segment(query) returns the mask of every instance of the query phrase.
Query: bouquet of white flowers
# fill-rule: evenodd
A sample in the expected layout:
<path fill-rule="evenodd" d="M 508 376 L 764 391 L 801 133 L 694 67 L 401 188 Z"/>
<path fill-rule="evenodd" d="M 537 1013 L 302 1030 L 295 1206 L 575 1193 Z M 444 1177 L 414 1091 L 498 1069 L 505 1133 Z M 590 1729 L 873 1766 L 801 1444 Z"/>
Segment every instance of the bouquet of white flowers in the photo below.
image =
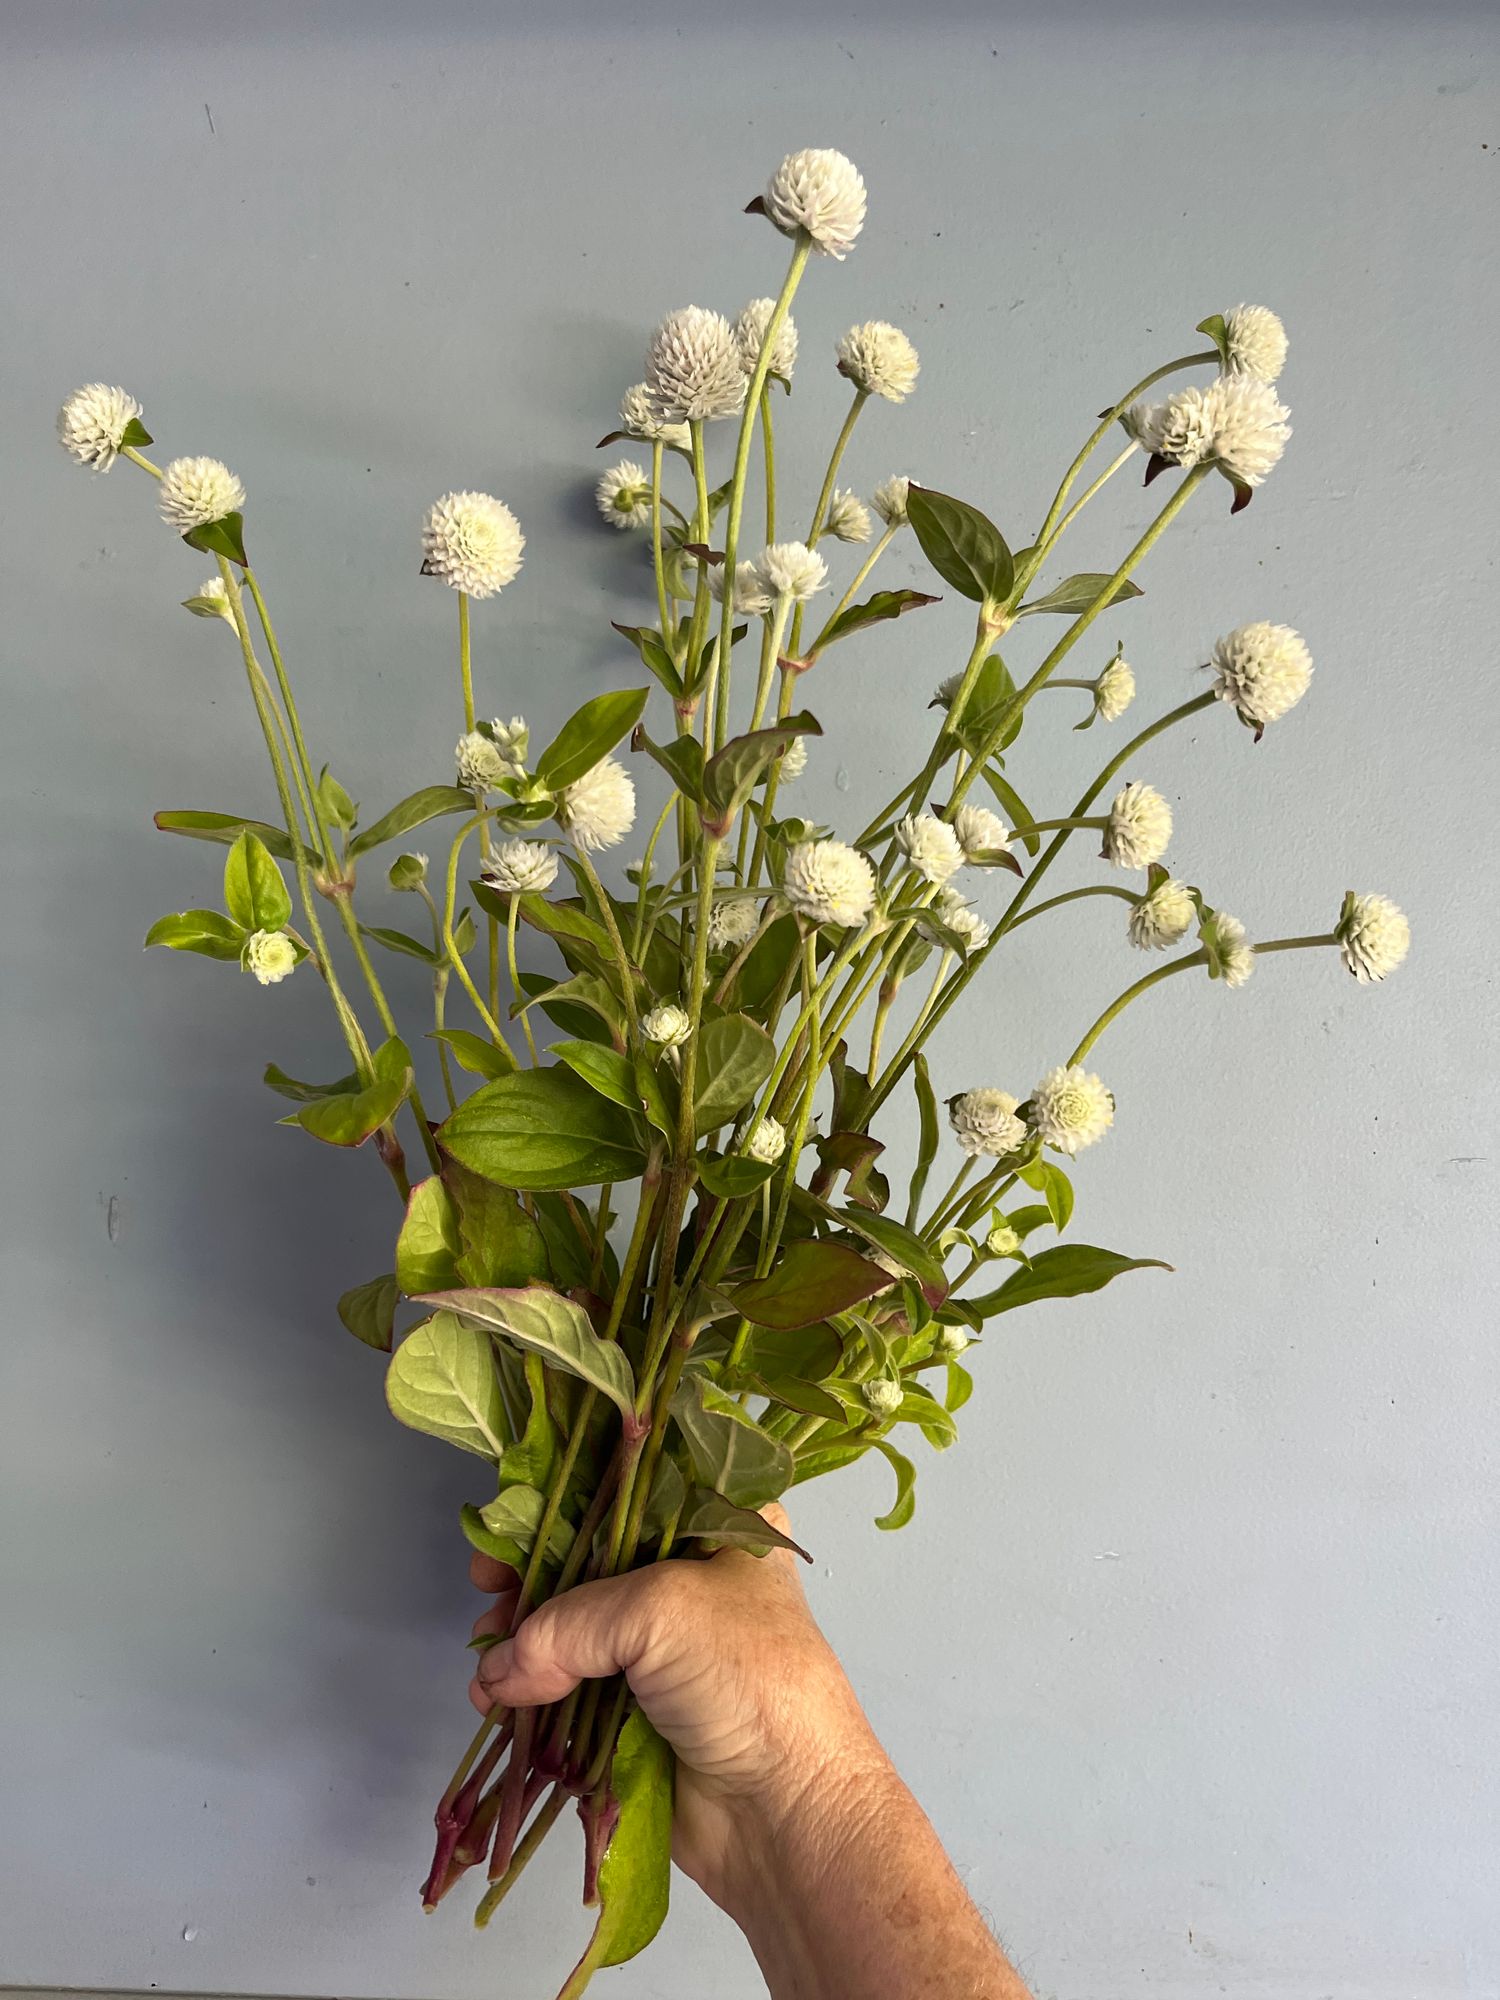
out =
<path fill-rule="evenodd" d="M 1137 996 L 1177 975 L 1242 987 L 1266 953 L 1328 946 L 1359 981 L 1383 978 L 1407 952 L 1407 921 L 1384 896 L 1348 893 L 1323 932 L 1251 943 L 1238 920 L 1165 865 L 1173 813 L 1139 771 L 1153 738 L 1220 702 L 1257 739 L 1307 692 L 1312 660 L 1297 631 L 1264 621 L 1232 629 L 1212 646 L 1204 689 L 1138 730 L 1062 814 L 1037 814 L 1017 790 L 1018 741 L 1042 694 L 1073 689 L 1083 728 L 1118 722 L 1137 690 L 1121 648 L 1081 679 L 1058 672 L 1105 611 L 1140 593 L 1134 573 L 1175 518 L 1221 475 L 1239 513 L 1279 460 L 1290 432 L 1276 386 L 1288 343 L 1276 314 L 1252 305 L 1204 319 L 1202 348 L 1156 367 L 1101 414 L 1027 546 L 1015 548 L 975 505 L 894 475 L 864 500 L 837 482 L 853 432 L 871 401 L 904 402 L 919 375 L 913 343 L 883 321 L 853 326 L 835 350 L 853 393 L 816 500 L 789 541 L 775 471 L 774 412 L 798 361 L 791 305 L 811 261 L 846 257 L 865 223 L 864 181 L 838 152 L 793 154 L 752 204 L 793 246 L 781 290 L 730 319 L 690 306 L 663 319 L 611 437 L 637 446 L 597 482 L 603 518 L 649 539 L 655 605 L 615 627 L 668 699 L 648 725 L 648 685 L 595 695 L 537 753 L 526 721 L 478 718 L 470 614 L 517 579 L 525 540 L 510 508 L 481 492 L 450 492 L 425 517 L 421 569 L 455 592 L 463 727 L 451 780 L 426 783 L 366 825 L 340 777 L 313 757 L 245 533 L 242 483 L 216 458 L 151 463 L 140 405 L 121 389 L 92 384 L 67 399 L 59 430 L 73 457 L 102 471 L 122 457 L 156 480 L 161 518 L 216 567 L 185 607 L 231 627 L 276 783 L 276 819 L 199 809 L 159 813 L 163 829 L 227 845 L 222 905 L 162 917 L 146 941 L 238 964 L 267 986 L 306 966 L 325 986 L 350 1067 L 326 1083 L 265 1071 L 292 1124 L 335 1147 L 373 1145 L 403 1207 L 391 1269 L 343 1294 L 342 1322 L 388 1361 L 391 1412 L 486 1463 L 462 1533 L 520 1576 L 514 1632 L 538 1603 L 580 1580 L 716 1550 L 795 1547 L 760 1511 L 794 1485 L 879 1453 L 896 1478 L 885 1530 L 911 1519 L 915 1473 L 906 1440 L 947 1447 L 972 1386 L 963 1353 L 998 1316 L 1036 1301 L 1091 1292 L 1150 1261 L 1069 1240 L 1072 1159 L 1109 1132 L 1116 1102 L 1088 1062 L 1101 1035 Z M 468 1869 L 487 1869 L 483 1924 L 570 1799 L 584 1822 L 584 1899 L 599 1917 L 565 1995 L 649 1943 L 666 1912 L 671 1760 L 621 1683 L 588 1685 L 551 1709 L 489 1715 L 443 1791 L 424 1901 L 434 1906 Z M 940 582 L 975 608 L 967 660 L 937 691 L 930 747 L 884 808 L 852 835 L 787 804 L 817 737 L 818 665 L 873 624 L 920 613 L 936 595 L 868 586 L 883 553 L 908 528 Z M 1082 897 L 1122 901 L 1121 954 L 1184 948 L 1135 980 L 1068 1047 L 1048 1050 L 1037 1080 L 931 1077 L 924 1048 L 939 1021 L 1021 925 Z M 1057 575 L 1058 547 L 1095 495 L 1140 457 L 1147 481 L 1179 475 L 1151 525 L 1109 569 Z M 387 951 L 430 972 L 436 1119 L 376 968 Z M 409 851 L 382 865 L 389 885 L 426 910 L 419 932 L 366 921 L 362 872 L 403 835 L 457 822 L 441 863 Z M 921 1136 L 898 1200 L 876 1123 L 894 1090 L 914 1092 Z M 608 884 L 598 865 L 636 823 L 637 782 L 617 753 L 625 743 L 658 792 L 641 858 Z M 727 477 L 711 486 L 707 439 L 716 424 L 735 442 Z M 1072 885 L 1037 894 L 1069 844 L 1087 862 Z M 1138 399 L 1164 378 L 1207 367 L 1212 375 L 1148 405 Z M 519 967 L 521 925 L 553 956 L 545 975 Z M 1113 431 L 1122 449 L 1075 497 L 1091 457 Z M 928 1178 L 945 1143 L 957 1167 L 936 1199 Z"/>

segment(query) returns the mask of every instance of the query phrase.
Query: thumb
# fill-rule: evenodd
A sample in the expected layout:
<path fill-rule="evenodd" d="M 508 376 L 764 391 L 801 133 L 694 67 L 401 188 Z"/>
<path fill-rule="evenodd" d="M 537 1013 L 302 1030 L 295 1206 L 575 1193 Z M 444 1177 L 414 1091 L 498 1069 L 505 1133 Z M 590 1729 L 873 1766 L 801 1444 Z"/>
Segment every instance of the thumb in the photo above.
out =
<path fill-rule="evenodd" d="M 620 1670 L 627 1673 L 641 1661 L 655 1637 L 661 1589 L 667 1580 L 661 1570 L 648 1570 L 576 1586 L 530 1614 L 512 1638 L 487 1650 L 480 1657 L 477 1678 L 486 1701 L 513 1707 L 537 1705 L 561 1700 L 584 1679 L 600 1679 Z"/>

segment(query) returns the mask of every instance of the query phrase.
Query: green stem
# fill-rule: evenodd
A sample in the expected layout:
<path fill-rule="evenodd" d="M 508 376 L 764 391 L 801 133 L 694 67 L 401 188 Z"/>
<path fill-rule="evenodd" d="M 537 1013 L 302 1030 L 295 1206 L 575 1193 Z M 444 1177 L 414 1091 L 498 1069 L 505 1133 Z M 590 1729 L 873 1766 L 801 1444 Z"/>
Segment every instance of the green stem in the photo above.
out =
<path fill-rule="evenodd" d="M 856 386 L 853 399 L 835 443 L 818 497 L 806 542 L 808 548 L 813 548 L 823 532 L 840 465 L 858 419 L 870 395 L 870 390 Z"/>
<path fill-rule="evenodd" d="M 517 1844 L 512 1859 L 504 1872 L 488 1889 L 474 1912 L 475 1928 L 484 1929 L 552 1827 L 570 1796 L 562 1785 L 554 1788 Z M 573 1989 L 581 1995 L 584 1986 Z"/>
<path fill-rule="evenodd" d="M 1048 553 L 1077 516 L 1094 496 L 1099 492 L 1112 476 L 1128 462 L 1139 448 L 1133 439 L 1125 449 L 1087 489 L 1060 520 L 1050 535 L 1047 545 Z"/>
<path fill-rule="evenodd" d="M 482 810 L 461 827 L 451 846 L 446 875 L 443 915 L 443 938 L 448 957 L 475 1009 L 496 1045 L 511 1053 L 496 1016 L 486 1005 L 467 969 L 454 932 L 457 870 L 463 844 L 469 834 L 484 825 L 487 814 Z"/>
<path fill-rule="evenodd" d="M 628 1042 L 633 1049 L 638 1037 L 636 984 L 612 903 L 583 843 L 574 841 L 575 851 L 592 890 L 604 925 L 609 935 L 621 981 L 621 1000 L 626 1012 Z"/>
<path fill-rule="evenodd" d="M 939 1231 L 956 1205 L 966 1182 L 976 1163 L 976 1156 L 966 1155 L 949 1186 L 932 1211 L 927 1222 L 922 1225 L 920 1233 L 924 1236 L 930 1236 Z"/>
<path fill-rule="evenodd" d="M 805 1085 L 792 1131 L 788 1134 L 782 1183 L 769 1236 L 762 1244 L 759 1265 L 763 1274 L 770 1271 L 786 1223 L 801 1153 L 805 1142 L 821 1070 L 820 1013 L 815 1005 L 808 1018 L 808 1050 Z M 816 934 L 809 934 L 803 941 L 803 989 L 810 994 L 817 984 Z"/>
<path fill-rule="evenodd" d="M 651 878 L 656 847 L 668 821 L 676 810 L 679 795 L 674 791 L 658 816 L 648 840 L 639 872 L 636 909 L 630 956 L 633 963 L 640 964 L 644 946 L 647 911 L 647 891 Z"/>
<path fill-rule="evenodd" d="M 663 554 L 662 521 L 662 496 L 663 444 L 658 438 L 652 446 L 651 503 L 652 554 L 661 636 L 670 656 L 674 651 L 674 631 L 667 600 Z"/>
<path fill-rule="evenodd" d="M 1095 896 L 1108 896 L 1121 899 L 1133 905 L 1139 900 L 1136 892 L 1111 884 L 1091 884 L 1064 892 L 1033 906 L 1006 926 L 1010 931 L 1035 917 L 1069 902 Z"/>
<path fill-rule="evenodd" d="M 809 662 L 816 659 L 832 626 L 854 600 L 857 593 L 867 579 L 879 558 L 899 530 L 898 523 L 886 527 L 825 622 L 823 628 L 811 642 L 806 655 Z"/>
<path fill-rule="evenodd" d="M 1339 942 L 1337 934 L 1308 935 L 1259 943 L 1251 947 L 1256 954 L 1267 954 L 1275 952 L 1336 946 Z"/>
<path fill-rule="evenodd" d="M 1207 951 L 1199 949 L 1150 972 L 1127 988 L 1097 1019 L 1068 1058 L 1068 1066 L 1080 1064 L 1104 1031 L 1131 1002 L 1145 992 L 1182 972 L 1208 963 Z"/>
<path fill-rule="evenodd" d="M 768 547 L 775 542 L 776 516 L 776 478 L 774 432 L 769 380 L 761 386 L 759 397 L 759 412 L 763 449 L 765 500 L 765 542 Z"/>
<path fill-rule="evenodd" d="M 524 997 L 519 978 L 517 951 L 517 926 L 519 911 L 519 895 L 512 893 L 509 900 L 506 929 L 507 962 L 514 998 L 519 1008 Z M 533 1068 L 538 1064 L 538 1054 L 528 1012 L 523 1012 L 520 1016 L 526 1043 Z"/>

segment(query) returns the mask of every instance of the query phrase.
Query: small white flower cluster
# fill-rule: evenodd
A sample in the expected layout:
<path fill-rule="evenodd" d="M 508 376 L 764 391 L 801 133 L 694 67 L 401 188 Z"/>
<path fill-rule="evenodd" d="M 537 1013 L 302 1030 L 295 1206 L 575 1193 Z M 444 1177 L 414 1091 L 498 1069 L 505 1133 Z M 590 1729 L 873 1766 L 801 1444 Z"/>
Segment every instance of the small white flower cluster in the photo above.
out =
<path fill-rule="evenodd" d="M 1238 988 L 1246 983 L 1255 969 L 1255 955 L 1244 925 L 1226 912 L 1216 911 L 1206 916 L 1200 928 L 1200 936 L 1208 955 L 1210 976 L 1221 981 L 1229 988 Z"/>
<path fill-rule="evenodd" d="M 1101 1139 L 1113 1123 L 1115 1100 L 1096 1075 L 1087 1072 L 1078 1064 L 1051 1069 L 1036 1086 L 1031 1099 L 1031 1124 L 1045 1143 L 1070 1156 Z"/>
<path fill-rule="evenodd" d="M 111 469 L 121 448 L 126 430 L 143 415 L 140 403 L 123 388 L 94 382 L 74 391 L 61 406 L 57 421 L 58 440 L 76 461 L 103 473 Z"/>
<path fill-rule="evenodd" d="M 684 450 L 690 447 L 690 432 L 686 423 L 669 423 L 662 418 L 648 383 L 642 382 L 627 390 L 621 400 L 619 415 L 621 428 L 632 437 Z"/>
<path fill-rule="evenodd" d="M 953 828 L 967 860 L 981 854 L 1001 852 L 1007 848 L 1011 835 L 1003 821 L 991 809 L 966 804 L 954 815 Z"/>
<path fill-rule="evenodd" d="M 669 1051 L 676 1051 L 690 1038 L 692 1026 L 690 1016 L 681 1006 L 671 1002 L 662 1002 L 650 1010 L 641 1020 L 641 1031 L 647 1040 Z"/>
<path fill-rule="evenodd" d="M 737 951 L 754 933 L 760 923 L 760 910 L 752 898 L 737 897 L 713 904 L 708 923 L 708 948 L 715 952 Z"/>
<path fill-rule="evenodd" d="M 221 619 L 233 626 L 234 617 L 224 579 L 219 575 L 214 575 L 203 582 L 194 596 L 182 601 L 184 607 L 198 617 Z"/>
<path fill-rule="evenodd" d="M 803 775 L 807 767 L 809 751 L 807 738 L 799 735 L 793 738 L 781 755 L 779 771 L 779 783 L 792 783 Z"/>
<path fill-rule="evenodd" d="M 529 746 L 529 728 L 524 719 L 517 715 L 508 723 L 497 717 L 484 728 L 467 732 L 454 747 L 458 785 L 482 795 L 495 790 L 504 778 L 519 779 L 525 777 L 525 759 Z"/>
<path fill-rule="evenodd" d="M 546 844 L 512 837 L 500 843 L 482 863 L 480 875 L 486 884 L 502 893 L 513 894 L 542 893 L 556 881 L 559 865 L 555 852 Z"/>
<path fill-rule="evenodd" d="M 735 612 L 749 616 L 760 615 L 770 610 L 774 599 L 765 584 L 755 560 L 743 560 L 736 564 L 733 608 Z M 725 565 L 721 563 L 704 565 L 709 596 L 715 603 L 723 603 L 727 574 Z"/>
<path fill-rule="evenodd" d="M 1266 726 L 1284 716 L 1306 693 L 1314 668 L 1307 644 L 1292 627 L 1261 621 L 1237 628 L 1216 642 L 1209 664 L 1214 672 L 1214 694 L 1234 707 L 1243 723 L 1254 730 L 1258 738 Z"/>
<path fill-rule="evenodd" d="M 592 851 L 616 846 L 635 823 L 636 795 L 633 779 L 617 759 L 610 755 L 563 790 L 556 816 L 579 848 Z"/>
<path fill-rule="evenodd" d="M 450 587 L 476 599 L 488 599 L 512 581 L 521 567 L 525 540 L 512 509 L 489 494 L 457 490 L 441 497 L 428 510 L 422 526 L 423 574 L 439 577 Z"/>
<path fill-rule="evenodd" d="M 862 499 L 851 491 L 836 489 L 832 495 L 824 530 L 841 542 L 858 544 L 869 540 L 873 530 L 869 511 Z"/>
<path fill-rule="evenodd" d="M 1390 899 L 1380 894 L 1359 894 L 1348 892 L 1335 930 L 1344 966 L 1361 983 L 1382 980 L 1404 961 L 1410 946 L 1410 925 L 1403 911 Z"/>
<path fill-rule="evenodd" d="M 986 1236 L 985 1247 L 989 1255 L 996 1258 L 1014 1257 L 1022 1247 L 1022 1238 L 1016 1229 L 1008 1223 L 1001 1222 L 992 1227 Z"/>
<path fill-rule="evenodd" d="M 1002 1157 L 1018 1150 L 1028 1136 L 1026 1124 L 1018 1114 L 1019 1100 L 1009 1093 L 993 1087 L 980 1087 L 957 1095 L 948 1101 L 949 1122 L 961 1149 L 968 1156 Z"/>
<path fill-rule="evenodd" d="M 763 1164 L 774 1165 L 784 1156 L 787 1144 L 785 1129 L 777 1119 L 768 1115 L 757 1120 L 749 1135 L 745 1148 L 746 1157 Z"/>
<path fill-rule="evenodd" d="M 595 496 L 598 509 L 605 520 L 621 531 L 648 526 L 651 519 L 651 483 L 645 468 L 634 461 L 623 460 L 602 474 L 596 485 Z"/>
<path fill-rule="evenodd" d="M 744 404 L 746 381 L 734 328 L 721 313 L 690 305 L 668 314 L 652 336 L 646 360 L 646 382 L 657 416 L 666 422 L 710 421 L 738 416 Z"/>
<path fill-rule="evenodd" d="M 868 1410 L 878 1418 L 888 1418 L 901 1408 L 904 1392 L 900 1383 L 887 1377 L 879 1376 L 862 1382 L 859 1386 L 859 1393 Z"/>
<path fill-rule="evenodd" d="M 899 405 L 915 388 L 920 365 L 916 348 L 905 334 L 888 322 L 872 321 L 853 326 L 841 338 L 836 347 L 838 369 L 860 390 Z"/>
<path fill-rule="evenodd" d="M 761 297 L 752 301 L 742 310 L 734 324 L 734 334 L 742 372 L 748 377 L 754 373 L 775 306 L 775 300 Z M 798 355 L 798 332 L 789 313 L 783 319 L 769 353 L 768 368 L 770 373 L 790 382 Z"/>
<path fill-rule="evenodd" d="M 1127 784 L 1113 800 L 1104 834 L 1102 857 L 1117 866 L 1129 869 L 1145 868 L 1160 860 L 1170 842 L 1173 820 L 1170 804 L 1150 785 L 1133 782 Z"/>
<path fill-rule="evenodd" d="M 955 888 L 948 886 L 941 890 L 934 906 L 943 924 L 960 938 L 966 957 L 982 949 L 988 941 L 991 934 L 991 927 Z"/>
<path fill-rule="evenodd" d="M 242 482 L 219 460 L 207 457 L 184 457 L 173 460 L 164 468 L 158 489 L 158 503 L 162 521 L 182 535 L 221 520 L 243 508 L 246 496 Z"/>
<path fill-rule="evenodd" d="M 872 503 L 876 512 L 889 529 L 905 524 L 908 519 L 908 506 L 910 481 L 907 475 L 893 475 L 877 485 L 872 496 Z"/>
<path fill-rule="evenodd" d="M 763 593 L 771 599 L 785 598 L 795 604 L 804 604 L 827 585 L 827 565 L 824 558 L 801 542 L 771 544 L 760 553 L 755 565 Z"/>
<path fill-rule="evenodd" d="M 1094 713 L 1098 719 L 1107 723 L 1117 720 L 1129 706 L 1136 693 L 1136 683 L 1133 670 L 1118 651 L 1101 672 L 1094 683 Z"/>
<path fill-rule="evenodd" d="M 1131 906 L 1127 921 L 1127 934 L 1130 944 L 1140 949 L 1165 949 L 1181 941 L 1194 921 L 1196 906 L 1192 891 L 1186 883 L 1171 877 L 1165 877 Z"/>
<path fill-rule="evenodd" d="M 783 895 L 791 910 L 813 925 L 832 924 L 844 928 L 864 923 L 875 904 L 876 875 L 869 861 L 857 850 L 832 838 L 798 843 L 787 854 L 782 885 Z"/>
<path fill-rule="evenodd" d="M 1289 343 L 1283 323 L 1277 314 L 1269 308 L 1241 303 L 1225 316 L 1226 355 L 1225 366 L 1229 372 L 1248 376 L 1273 384 L 1279 377 L 1285 364 Z"/>
<path fill-rule="evenodd" d="M 929 812 L 903 818 L 896 827 L 896 840 L 915 872 L 932 885 L 942 887 L 963 865 L 966 858 L 965 847 L 954 827 Z"/>
<path fill-rule="evenodd" d="M 863 225 L 866 212 L 866 191 L 862 177 L 846 155 L 831 149 L 804 149 L 785 158 L 772 176 L 761 203 L 768 218 L 781 233 L 794 238 L 800 230 L 806 233 L 816 251 L 841 261 L 853 247 Z"/>
<path fill-rule="evenodd" d="M 279 983 L 293 972 L 298 961 L 297 949 L 291 938 L 281 931 L 256 930 L 246 939 L 242 952 L 242 964 L 262 986 Z"/>
<path fill-rule="evenodd" d="M 1223 373 L 1206 387 L 1187 386 L 1155 405 L 1133 405 L 1122 418 L 1128 433 L 1156 458 L 1185 467 L 1211 462 L 1239 488 L 1257 488 L 1278 462 L 1291 435 L 1288 410 L 1280 403 L 1274 385 L 1250 374 Z"/>

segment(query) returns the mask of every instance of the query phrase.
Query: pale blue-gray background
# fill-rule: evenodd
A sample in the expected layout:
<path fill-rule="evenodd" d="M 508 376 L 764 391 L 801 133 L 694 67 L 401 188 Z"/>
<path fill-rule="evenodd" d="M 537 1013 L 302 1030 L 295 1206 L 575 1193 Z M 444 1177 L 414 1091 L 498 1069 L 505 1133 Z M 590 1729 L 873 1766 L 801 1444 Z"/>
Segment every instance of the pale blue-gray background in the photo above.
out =
<path fill-rule="evenodd" d="M 1412 913 L 1414 958 L 1388 989 L 1359 990 L 1327 955 L 1267 961 L 1247 991 L 1170 985 L 1100 1047 L 1118 1126 L 1079 1169 L 1081 1234 L 1177 1266 L 997 1327 L 957 1453 L 923 1460 L 915 1524 L 880 1536 L 881 1466 L 798 1500 L 817 1610 L 974 1892 L 1043 1996 L 1473 1996 L 1500 1993 L 1493 1018 L 1496 17 L 1476 8 L 979 8 L 10 3 L 0 113 L 4 230 L 5 1233 L 1 1980 L 435 2000 L 541 2000 L 584 1934 L 572 1839 L 557 1839 L 490 1938 L 417 1907 L 431 1800 L 464 1735 L 468 1594 L 455 1515 L 476 1474 L 385 1416 L 378 1361 L 338 1328 L 333 1295 L 386 1263 L 392 1219 L 379 1170 L 275 1127 L 262 1062 L 316 1074 L 337 1057 L 312 980 L 265 992 L 225 967 L 138 950 L 158 913 L 215 897 L 215 852 L 153 832 L 154 806 L 273 807 L 229 635 L 176 609 L 205 567 L 164 533 L 135 471 L 92 482 L 50 440 L 60 395 L 100 375 L 140 394 L 161 450 L 221 453 L 246 479 L 255 544 L 321 752 L 371 810 L 445 771 L 456 730 L 452 597 L 415 574 L 420 510 L 454 484 L 503 493 L 530 536 L 521 581 L 477 618 L 481 712 L 524 710 L 544 733 L 590 691 L 634 677 L 607 619 L 644 613 L 643 570 L 591 515 L 594 448 L 662 310 L 775 291 L 784 245 L 739 209 L 788 148 L 840 145 L 867 173 L 871 220 L 850 262 L 814 268 L 798 305 L 804 356 L 783 431 L 789 513 L 801 515 L 845 399 L 830 348 L 854 319 L 892 317 L 923 352 L 916 398 L 868 412 L 848 464 L 860 488 L 899 468 L 976 499 L 1023 541 L 1092 413 L 1217 308 L 1265 299 L 1290 322 L 1294 442 L 1265 492 L 1234 522 L 1217 483 L 1143 573 L 1148 592 L 1080 649 L 1087 672 L 1125 635 L 1147 715 L 1181 698 L 1216 632 L 1260 616 L 1301 626 L 1319 663 L 1309 699 L 1258 748 L 1219 710 L 1141 760 L 1178 806 L 1177 865 L 1262 935 L 1326 927 L 1346 886 L 1389 891 Z M 940 1086 L 1030 1082 L 1138 969 L 1107 903 L 1028 930 L 1005 980 L 954 1014 L 934 1053 Z M 932 683 L 962 660 L 968 617 L 952 602 L 828 662 L 808 694 L 831 728 L 808 781 L 827 816 L 853 830 L 907 759 Z M 601 1993 L 748 1996 L 760 1988 L 737 1935 L 684 1884 L 667 1938 Z M 1062 812 L 1118 734 L 1069 735 L 1060 695 L 1014 772 L 1039 811 Z M 1073 532 L 1077 563 L 1107 567 L 1156 506 L 1132 477 Z M 886 580 L 929 580 L 908 542 Z"/>

